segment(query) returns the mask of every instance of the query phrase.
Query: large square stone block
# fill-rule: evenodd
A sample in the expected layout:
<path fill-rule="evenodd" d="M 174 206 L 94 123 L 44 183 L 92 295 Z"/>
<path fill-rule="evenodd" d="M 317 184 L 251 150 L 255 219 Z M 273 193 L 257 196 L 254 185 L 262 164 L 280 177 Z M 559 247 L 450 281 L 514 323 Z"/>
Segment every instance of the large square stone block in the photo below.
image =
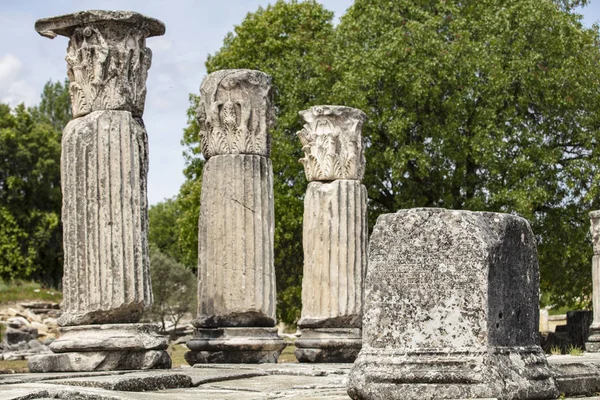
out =
<path fill-rule="evenodd" d="M 526 219 L 507 214 L 431 209 L 411 209 L 380 216 L 370 240 L 363 323 L 363 346 L 351 373 L 348 392 L 352 398 L 373 399 L 445 399 L 468 398 L 530 399 L 555 398 L 558 394 L 545 357 L 539 345 L 539 274 L 535 238 Z"/>

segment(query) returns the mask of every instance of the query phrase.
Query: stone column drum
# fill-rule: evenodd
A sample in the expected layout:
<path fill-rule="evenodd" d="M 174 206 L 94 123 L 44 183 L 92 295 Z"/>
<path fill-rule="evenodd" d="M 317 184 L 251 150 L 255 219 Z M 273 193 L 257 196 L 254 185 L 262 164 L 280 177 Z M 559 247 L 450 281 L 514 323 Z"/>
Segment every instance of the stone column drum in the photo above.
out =
<path fill-rule="evenodd" d="M 436 209 L 410 209 L 378 217 L 369 245 L 369 265 L 365 281 L 365 310 L 363 322 L 363 346 L 350 374 L 348 394 L 354 399 L 401 399 L 406 400 L 484 398 L 511 399 L 551 399 L 559 396 L 553 377 L 539 343 L 539 275 L 535 237 L 526 219 L 507 214 Z"/>
<path fill-rule="evenodd" d="M 206 76 L 201 85 L 201 99 L 197 113 L 200 130 L 201 151 L 207 160 L 203 170 L 199 230 L 198 297 L 198 318 L 193 322 L 196 327 L 194 337 L 186 344 L 190 350 L 184 355 L 189 364 L 204 363 L 275 363 L 286 343 L 277 336 L 276 323 L 276 297 L 273 244 L 274 234 L 273 174 L 270 158 L 270 141 L 269 130 L 274 122 L 271 77 L 259 71 L 247 70 L 221 70 Z"/>
<path fill-rule="evenodd" d="M 59 319 L 60 338 L 49 345 L 54 354 L 31 357 L 28 366 L 32 372 L 169 368 L 172 362 L 166 351 L 168 338 L 158 335 L 158 325 L 138 323 L 143 311 L 153 303 L 149 270 L 147 200 L 148 140 L 142 117 L 146 92 L 145 84 L 152 54 L 145 44 L 145 38 L 165 34 L 163 22 L 133 12 L 115 11 L 84 11 L 68 15 L 38 20 L 34 27 L 41 35 L 51 38 L 61 34 L 70 38 L 66 56 L 73 118 L 64 129 L 62 141 L 61 174 L 63 199 L 62 220 L 63 224 L 64 266 L 63 286 L 64 304 L 63 313 Z"/>
<path fill-rule="evenodd" d="M 591 352 L 600 352 L 600 210 L 598 211 L 593 211 L 589 213 L 591 224 L 590 230 L 592 237 L 593 250 L 592 267 L 593 293 L 592 292 L 593 310 L 593 321 L 590 326 L 588 339 L 585 345 L 586 351 Z"/>
<path fill-rule="evenodd" d="M 363 293 L 362 286 L 367 260 L 367 191 L 361 180 L 364 174 L 365 163 L 361 130 L 367 116 L 361 111 L 353 108 L 340 106 L 316 106 L 300 113 L 306 122 L 305 126 L 298 134 L 306 156 L 300 160 L 304 165 L 309 185 L 305 196 L 303 230 L 304 265 L 302 289 L 302 315 L 298 324 L 303 334 L 296 342 L 296 357 L 301 362 L 354 362 L 361 346 L 362 300 Z"/>

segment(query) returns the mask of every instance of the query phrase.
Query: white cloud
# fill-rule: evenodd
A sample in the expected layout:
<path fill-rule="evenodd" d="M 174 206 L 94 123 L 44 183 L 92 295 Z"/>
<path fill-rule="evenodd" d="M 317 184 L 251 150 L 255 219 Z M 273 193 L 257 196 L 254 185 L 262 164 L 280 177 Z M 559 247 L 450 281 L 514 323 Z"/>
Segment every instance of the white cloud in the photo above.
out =
<path fill-rule="evenodd" d="M 15 55 L 8 53 L 0 58 L 0 102 L 15 106 L 23 101 L 26 105 L 31 106 L 35 104 L 38 96 L 38 92 L 34 86 L 28 83 L 24 78 L 25 73 L 23 62 Z"/>

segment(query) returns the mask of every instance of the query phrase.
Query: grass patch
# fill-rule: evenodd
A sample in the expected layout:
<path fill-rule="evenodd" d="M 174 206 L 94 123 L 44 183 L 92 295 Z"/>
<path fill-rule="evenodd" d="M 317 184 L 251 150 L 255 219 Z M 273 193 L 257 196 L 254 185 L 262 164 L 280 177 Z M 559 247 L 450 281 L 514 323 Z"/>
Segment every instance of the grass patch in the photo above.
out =
<path fill-rule="evenodd" d="M 189 350 L 184 344 L 170 344 L 167 351 L 171 357 L 172 361 L 172 368 L 176 368 L 182 366 L 187 366 L 189 365 L 185 359 L 184 354 Z"/>
<path fill-rule="evenodd" d="M 292 344 L 288 344 L 283 350 L 279 358 L 278 359 L 278 363 L 297 363 L 298 361 L 294 353 L 297 347 Z"/>
<path fill-rule="evenodd" d="M 567 353 L 572 356 L 583 356 L 584 352 L 582 348 L 578 346 L 570 345 L 569 345 L 567 349 Z"/>
<path fill-rule="evenodd" d="M 18 360 L 12 361 L 0 360 L 0 374 L 23 373 L 29 372 L 28 367 L 28 360 Z"/>
<path fill-rule="evenodd" d="M 553 355 L 561 355 L 562 353 L 562 348 L 559 346 L 552 346 L 550 349 L 550 354 Z"/>
<path fill-rule="evenodd" d="M 38 283 L 18 280 L 14 280 L 8 282 L 0 280 L 0 303 L 5 303 L 36 300 L 51 301 L 59 303 L 62 299 L 62 293 L 55 289 L 49 289 L 42 286 Z"/>

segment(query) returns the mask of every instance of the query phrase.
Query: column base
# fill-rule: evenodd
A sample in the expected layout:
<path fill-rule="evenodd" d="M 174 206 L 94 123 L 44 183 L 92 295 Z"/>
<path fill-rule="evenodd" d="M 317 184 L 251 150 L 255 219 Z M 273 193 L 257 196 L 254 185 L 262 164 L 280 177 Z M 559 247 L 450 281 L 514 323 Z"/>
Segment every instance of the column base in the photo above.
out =
<path fill-rule="evenodd" d="M 296 347 L 295 355 L 299 362 L 316 363 L 353 363 L 356 359 L 362 346 L 361 329 L 357 328 L 303 328 L 301 337 L 297 339 L 295 343 Z"/>
<path fill-rule="evenodd" d="M 158 334 L 158 325 L 150 324 L 108 324 L 106 325 L 90 325 L 66 327 L 59 328 L 60 338 L 56 340 L 49 346 L 54 353 L 34 356 L 29 359 L 29 366 L 30 372 L 67 372 L 90 371 L 128 370 L 151 369 L 167 369 L 171 367 L 171 360 L 166 350 L 168 346 L 168 338 Z"/>
<path fill-rule="evenodd" d="M 367 352 L 363 350 L 355 362 L 349 377 L 348 392 L 351 398 L 398 400 L 446 399 L 469 398 L 526 399 L 555 399 L 559 394 L 542 349 L 536 345 L 529 347 L 510 347 L 492 348 L 487 351 L 416 351 L 408 353 L 371 349 Z"/>
<path fill-rule="evenodd" d="M 212 363 L 276 363 L 281 351 L 286 347 L 286 343 L 278 336 L 276 328 L 238 327 L 234 328 L 216 328 L 212 329 L 202 328 L 197 328 L 192 339 L 186 344 L 190 351 L 185 353 L 184 357 L 190 365 Z"/>
<path fill-rule="evenodd" d="M 592 325 L 589 330 L 589 335 L 587 340 L 585 344 L 585 350 L 588 352 L 600 352 L 600 327 Z"/>

